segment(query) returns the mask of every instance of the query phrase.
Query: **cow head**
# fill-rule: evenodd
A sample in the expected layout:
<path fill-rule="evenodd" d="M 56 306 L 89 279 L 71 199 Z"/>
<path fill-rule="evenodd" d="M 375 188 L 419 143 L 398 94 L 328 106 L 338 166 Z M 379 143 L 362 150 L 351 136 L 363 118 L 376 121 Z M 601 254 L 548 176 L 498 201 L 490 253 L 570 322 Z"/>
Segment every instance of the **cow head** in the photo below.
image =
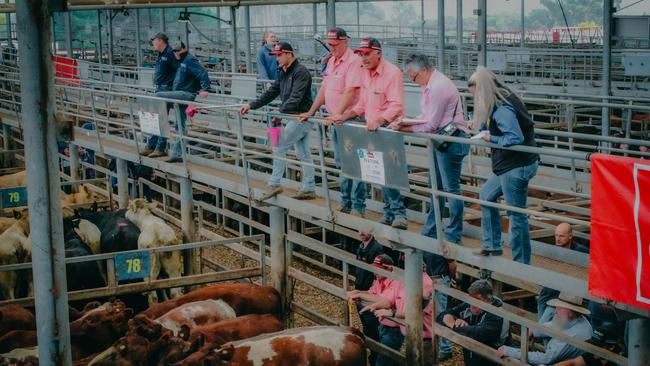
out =
<path fill-rule="evenodd" d="M 144 199 L 137 199 L 132 201 L 131 201 L 126 212 L 125 213 L 125 217 L 134 223 L 138 226 L 140 226 L 144 220 L 150 215 L 152 210 L 156 207 L 156 202 L 149 203 Z"/>
<path fill-rule="evenodd" d="M 77 340 L 95 349 L 99 348 L 104 349 L 125 333 L 128 327 L 128 320 L 133 314 L 133 309 L 125 307 L 124 303 L 120 301 L 115 302 L 101 306 L 95 309 L 89 311 L 79 319 L 71 323 L 70 330 L 71 336 Z"/>
<path fill-rule="evenodd" d="M 30 232 L 29 215 L 28 210 L 26 209 L 23 209 L 19 210 L 15 210 L 13 211 L 13 215 L 17 222 L 20 226 L 26 236 L 28 236 Z"/>
<path fill-rule="evenodd" d="M 158 360 L 157 365 L 160 366 L 170 365 L 180 361 L 199 350 L 202 345 L 203 339 L 197 339 L 193 342 L 187 342 L 180 338 L 171 336 L 171 333 L 166 333 L 158 340 L 152 344 L 150 351 L 158 356 Z"/>

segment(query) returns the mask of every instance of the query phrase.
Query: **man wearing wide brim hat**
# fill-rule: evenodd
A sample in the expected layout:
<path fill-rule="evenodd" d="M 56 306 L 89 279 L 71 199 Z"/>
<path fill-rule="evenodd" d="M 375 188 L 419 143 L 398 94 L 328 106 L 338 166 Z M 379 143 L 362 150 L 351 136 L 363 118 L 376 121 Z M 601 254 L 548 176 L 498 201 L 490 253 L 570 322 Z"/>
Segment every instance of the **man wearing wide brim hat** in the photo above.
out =
<path fill-rule="evenodd" d="M 591 314 L 583 305 L 583 298 L 562 292 L 557 299 L 548 300 L 547 306 L 555 307 L 555 314 L 552 321 L 542 324 L 546 326 L 560 331 L 566 335 L 577 340 L 586 341 L 590 339 L 592 335 L 592 328 L 589 322 L 585 316 Z M 539 365 L 544 364 L 548 365 L 575 358 L 581 355 L 583 351 L 559 339 L 551 337 L 546 346 L 544 352 L 528 352 L 528 363 L 535 365 Z M 519 349 L 507 346 L 503 346 L 498 349 L 497 354 L 501 357 L 511 357 L 521 359 L 521 353 Z M 537 331 L 533 331 L 533 337 L 549 337 L 543 333 Z"/>

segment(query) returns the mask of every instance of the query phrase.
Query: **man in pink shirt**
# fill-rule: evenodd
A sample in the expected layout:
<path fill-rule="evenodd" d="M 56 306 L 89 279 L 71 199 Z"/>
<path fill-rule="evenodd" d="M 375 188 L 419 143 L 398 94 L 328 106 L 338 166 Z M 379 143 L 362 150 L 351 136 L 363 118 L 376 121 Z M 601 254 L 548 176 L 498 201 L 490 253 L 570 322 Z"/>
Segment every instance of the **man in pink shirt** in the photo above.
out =
<path fill-rule="evenodd" d="M 371 303 L 383 302 L 396 296 L 396 292 L 401 290 L 399 289 L 404 286 L 399 282 L 386 277 L 379 274 L 375 274 L 375 279 L 368 291 L 362 291 L 354 290 L 347 293 L 348 302 L 351 304 L 358 304 L 357 308 L 363 307 L 362 302 Z M 387 318 L 377 318 L 370 312 L 365 312 L 361 310 L 359 316 L 363 320 L 364 316 L 369 316 L 374 317 L 375 321 L 379 320 L 379 324 L 368 322 L 362 322 L 364 327 L 364 334 L 378 334 L 378 339 L 375 340 L 398 351 L 403 343 L 404 337 L 400 330 L 399 324 Z M 391 257 L 385 254 L 381 254 L 376 257 L 372 265 L 383 270 L 392 271 L 394 262 Z M 389 358 L 373 353 L 370 357 L 370 364 L 377 366 L 393 365 L 395 363 Z M 367 329 L 366 326 L 377 326 L 377 332 L 373 329 Z"/>
<path fill-rule="evenodd" d="M 366 38 L 361 40 L 359 48 L 353 52 L 360 55 L 363 67 L 365 71 L 359 101 L 354 107 L 341 115 L 330 117 L 335 122 L 345 121 L 357 117 L 364 117 L 368 131 L 374 131 L 395 121 L 403 116 L 403 74 L 399 68 L 383 59 L 381 43 L 375 38 Z M 399 190 L 383 187 L 382 192 L 384 203 L 384 215 L 380 223 L 399 229 L 407 229 L 406 210 Z"/>
<path fill-rule="evenodd" d="M 422 87 L 422 113 L 410 124 L 406 124 L 401 120 L 393 122 L 390 127 L 396 130 L 411 132 L 437 133 L 443 129 L 451 129 L 450 135 L 457 137 L 467 137 L 468 128 L 464 120 L 462 103 L 458 91 L 453 82 L 438 70 L 433 69 L 426 55 L 412 55 L 408 58 L 405 69 L 410 80 Z M 463 159 L 469 153 L 469 145 L 453 142 L 445 142 L 436 146 L 434 150 L 435 173 L 438 188 L 446 192 L 461 195 L 460 179 Z M 459 244 L 462 238 L 464 205 L 462 200 L 448 199 L 450 210 L 450 217 L 445 229 L 445 236 L 448 241 Z M 436 238 L 436 226 L 435 213 L 432 200 L 426 224 L 420 234 Z M 444 211 L 445 197 L 439 197 L 440 212 Z"/>
<path fill-rule="evenodd" d="M 345 30 L 339 27 L 328 30 L 326 41 L 330 48 L 330 56 L 326 70 L 323 75 L 323 82 L 316 98 L 309 111 L 300 115 L 299 120 L 303 121 L 312 116 L 324 105 L 329 116 L 340 116 L 348 111 L 358 103 L 360 90 L 362 83 L 364 71 L 361 66 L 361 61 L 348 46 L 349 38 Z M 341 204 L 337 211 L 351 214 L 360 217 L 364 217 L 365 213 L 366 186 L 365 182 L 353 180 L 340 174 L 339 178 L 341 195 Z M 339 143 L 338 128 L 334 128 L 332 137 L 334 144 L 334 149 L 336 165 L 340 168 L 341 147 Z M 344 120 L 337 120 L 336 124 L 340 124 Z M 334 119 L 328 119 L 329 123 Z"/>
<path fill-rule="evenodd" d="M 373 304 L 367 306 L 360 311 L 372 311 L 380 321 L 385 318 L 390 317 L 401 319 L 405 319 L 406 289 L 406 285 L 400 282 L 396 290 L 390 293 L 391 297 L 384 297 Z M 433 287 L 433 279 L 423 271 L 423 287 L 422 300 L 425 305 L 423 311 L 423 338 L 425 342 L 425 365 L 434 364 L 428 351 L 431 349 L 432 329 L 432 315 L 433 307 L 431 301 L 429 301 Z M 406 327 L 400 324 L 400 331 L 403 338 L 406 333 Z"/>

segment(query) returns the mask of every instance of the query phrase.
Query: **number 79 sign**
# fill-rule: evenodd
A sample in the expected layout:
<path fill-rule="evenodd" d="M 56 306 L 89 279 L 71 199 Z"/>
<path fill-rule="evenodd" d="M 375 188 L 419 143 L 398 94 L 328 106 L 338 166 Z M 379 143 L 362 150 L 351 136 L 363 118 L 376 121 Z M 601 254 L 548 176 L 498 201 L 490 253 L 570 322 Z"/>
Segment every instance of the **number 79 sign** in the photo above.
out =
<path fill-rule="evenodd" d="M 119 254 L 115 256 L 115 270 L 118 280 L 126 280 L 141 279 L 149 276 L 150 270 L 150 258 L 148 252 L 136 252 L 134 253 Z"/>

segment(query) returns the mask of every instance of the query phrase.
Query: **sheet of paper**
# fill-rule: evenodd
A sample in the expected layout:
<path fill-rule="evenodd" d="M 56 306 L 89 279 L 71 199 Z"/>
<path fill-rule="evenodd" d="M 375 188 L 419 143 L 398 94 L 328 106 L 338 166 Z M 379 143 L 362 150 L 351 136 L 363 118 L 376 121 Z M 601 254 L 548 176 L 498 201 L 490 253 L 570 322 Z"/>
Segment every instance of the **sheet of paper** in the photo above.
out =
<path fill-rule="evenodd" d="M 418 119 L 403 118 L 401 122 L 402 125 L 412 125 L 423 124 L 427 122 L 426 120 Z"/>
<path fill-rule="evenodd" d="M 358 153 L 360 164 L 362 180 L 367 182 L 381 185 L 385 185 L 385 170 L 383 156 L 383 152 L 373 151 L 369 151 L 365 149 L 358 149 Z"/>
<path fill-rule="evenodd" d="M 484 131 L 481 131 L 475 135 L 470 138 L 472 139 L 481 139 L 489 132 L 486 130 L 482 130 Z"/>

